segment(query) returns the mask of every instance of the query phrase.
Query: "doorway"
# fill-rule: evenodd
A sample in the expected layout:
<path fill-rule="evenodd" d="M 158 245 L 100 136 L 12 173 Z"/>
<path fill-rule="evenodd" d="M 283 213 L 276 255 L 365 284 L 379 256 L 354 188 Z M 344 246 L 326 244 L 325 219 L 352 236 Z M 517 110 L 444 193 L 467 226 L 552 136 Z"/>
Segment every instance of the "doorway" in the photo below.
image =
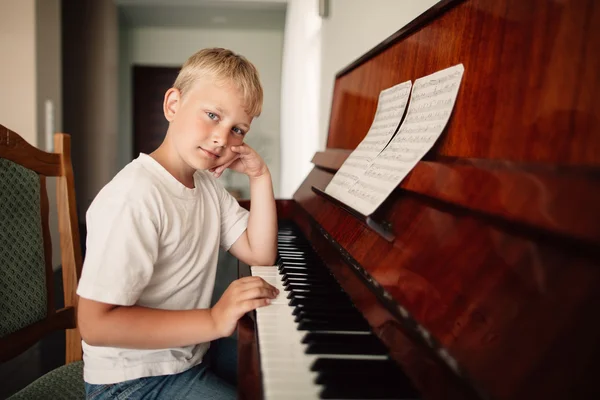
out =
<path fill-rule="evenodd" d="M 176 67 L 133 66 L 133 158 L 137 158 L 140 153 L 148 154 L 155 150 L 162 143 L 168 128 L 168 121 L 165 119 L 163 111 L 163 101 L 165 92 L 172 87 L 180 68 Z"/>

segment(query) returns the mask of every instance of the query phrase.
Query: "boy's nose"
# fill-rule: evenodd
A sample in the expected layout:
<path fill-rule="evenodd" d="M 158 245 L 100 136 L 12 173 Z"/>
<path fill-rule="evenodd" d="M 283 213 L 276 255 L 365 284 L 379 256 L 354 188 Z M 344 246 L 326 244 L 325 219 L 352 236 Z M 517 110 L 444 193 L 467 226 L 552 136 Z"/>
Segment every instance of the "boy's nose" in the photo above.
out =
<path fill-rule="evenodd" d="M 213 143 L 219 146 L 223 147 L 227 145 L 227 141 L 229 136 L 229 131 L 225 129 L 215 129 L 213 132 Z"/>

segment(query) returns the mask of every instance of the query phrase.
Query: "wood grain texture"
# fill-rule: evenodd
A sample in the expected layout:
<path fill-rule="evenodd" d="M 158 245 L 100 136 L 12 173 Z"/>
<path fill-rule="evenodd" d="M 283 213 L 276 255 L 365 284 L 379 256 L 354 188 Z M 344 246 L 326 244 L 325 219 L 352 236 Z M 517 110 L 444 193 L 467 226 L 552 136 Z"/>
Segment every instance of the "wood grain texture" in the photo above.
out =
<path fill-rule="evenodd" d="M 315 167 L 293 196 L 298 208 L 292 216 L 353 300 L 426 399 L 472 397 L 486 399 L 600 399 L 600 387 L 595 383 L 600 369 L 600 327 L 594 319 L 600 304 L 600 208 L 600 110 L 594 98 L 600 86 L 600 2 L 589 0 L 544 1 L 496 0 L 444 1 L 341 72 L 336 78 L 326 151 L 314 155 Z M 413 80 L 459 63 L 465 64 L 465 72 L 452 117 L 437 143 L 382 205 L 377 215 L 390 222 L 396 240 L 387 242 L 354 216 L 312 191 L 313 185 L 323 191 L 350 151 L 360 143 L 371 125 L 380 91 L 406 80 Z M 347 260 L 359 263 L 368 279 L 357 279 Z M 327 243 L 342 247 L 336 254 Z M 378 289 L 391 301 L 383 302 Z"/>
<path fill-rule="evenodd" d="M 76 323 L 76 315 L 77 297 L 76 293 L 77 283 L 81 273 L 82 262 L 76 210 L 73 173 L 70 155 L 70 135 L 55 133 L 54 142 L 56 153 L 48 153 L 31 146 L 16 133 L 0 125 L 0 157 L 10 160 L 38 173 L 40 180 L 40 209 L 42 229 L 47 293 L 47 317 L 43 320 L 28 326 L 12 334 L 0 339 L 0 362 L 13 358 L 28 348 L 47 334 L 55 330 L 66 330 L 66 363 L 82 360 L 81 340 Z M 54 305 L 52 254 L 52 249 L 49 225 L 49 214 L 50 210 L 46 187 L 46 176 L 56 176 L 57 186 L 57 205 L 64 292 L 64 309 L 55 310 Z"/>
<path fill-rule="evenodd" d="M 401 40 L 338 78 L 335 83 L 327 148 L 354 149 L 368 130 L 374 115 L 379 92 L 398 83 L 416 79 L 452 65 L 464 63 L 465 72 L 454 111 L 446 130 L 426 160 L 434 160 L 440 156 L 498 159 L 522 162 L 598 166 L 600 162 L 600 108 L 596 106 L 595 96 L 600 90 L 600 5 L 594 0 L 549 1 L 545 0 L 523 1 L 519 0 L 473 0 L 460 2 L 424 27 L 416 26 Z"/>
<path fill-rule="evenodd" d="M 262 386 L 258 350 L 257 336 L 254 322 L 249 316 L 244 316 L 238 322 L 237 326 L 238 336 L 237 340 L 238 346 L 238 359 L 237 398 L 241 400 L 257 400 L 263 398 Z"/>
<path fill-rule="evenodd" d="M 58 176 L 60 173 L 60 156 L 57 154 L 45 152 L 31 145 L 18 134 L 0 124 L 0 157 L 16 163 L 36 172 L 41 175 L 48 176 Z"/>
<path fill-rule="evenodd" d="M 40 174 L 40 207 L 42 227 L 43 241 L 45 268 L 47 312 L 47 316 L 53 315 L 55 308 L 54 287 L 53 280 L 52 249 L 51 236 L 49 226 L 49 202 L 47 192 L 46 177 Z"/>
<path fill-rule="evenodd" d="M 593 310 L 600 306 L 600 296 L 595 289 L 600 282 L 600 271 L 597 252 L 592 249 L 584 252 L 568 243 L 516 228 L 509 224 L 503 223 L 406 193 L 396 196 L 384 216 L 391 222 L 396 239 L 391 245 L 353 217 L 314 193 L 310 186 L 325 187 L 332 175 L 326 171 L 314 169 L 295 195 L 297 201 L 368 273 L 434 337 L 446 348 L 473 382 L 492 398 L 538 398 L 562 398 L 578 393 L 587 395 L 598 391 L 593 377 L 597 370 L 588 367 L 600 353 L 597 341 L 600 329 L 583 310 Z M 402 351 L 404 343 L 392 343 L 392 351 Z M 550 382 L 546 376 L 561 376 Z"/>
<path fill-rule="evenodd" d="M 76 203 L 74 179 L 71 158 L 71 147 L 70 136 L 65 134 L 56 134 L 54 143 L 55 149 L 61 156 L 61 175 L 57 180 L 57 200 L 62 268 L 63 286 L 65 306 L 77 309 L 78 297 L 76 293 L 78 280 L 81 276 L 82 261 Z M 82 360 L 81 336 L 75 324 L 66 331 L 66 363 Z"/>
<path fill-rule="evenodd" d="M 471 159 L 446 159 L 439 161 L 420 161 L 398 186 L 398 188 L 462 207 L 472 212 L 482 213 L 490 217 L 498 218 L 520 225 L 525 229 L 537 229 L 542 233 L 553 234 L 568 239 L 576 239 L 591 245 L 600 245 L 600 215 L 590 213 L 600 202 L 600 174 L 590 169 L 578 169 L 540 165 L 525 164 L 495 160 Z M 352 151 L 341 149 L 328 149 L 314 154 L 313 163 L 318 167 L 333 172 L 337 171 Z"/>
<path fill-rule="evenodd" d="M 42 337 L 56 330 L 65 329 L 66 326 L 73 326 L 75 318 L 75 312 L 73 308 L 64 308 L 57 311 L 43 320 L 37 322 L 7 336 L 0 338 L 0 363 L 10 360 L 17 356 L 37 342 Z"/>

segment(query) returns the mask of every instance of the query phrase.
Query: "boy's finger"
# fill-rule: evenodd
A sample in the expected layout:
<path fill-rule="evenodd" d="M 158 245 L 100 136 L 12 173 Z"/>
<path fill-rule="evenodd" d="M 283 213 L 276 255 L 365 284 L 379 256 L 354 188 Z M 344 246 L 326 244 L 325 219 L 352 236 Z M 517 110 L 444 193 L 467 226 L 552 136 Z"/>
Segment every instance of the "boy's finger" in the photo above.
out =
<path fill-rule="evenodd" d="M 228 162 L 220 166 L 215 168 L 216 173 L 220 173 L 230 166 L 232 163 L 239 159 L 239 156 L 235 155 L 237 156 Z"/>
<path fill-rule="evenodd" d="M 257 290 L 265 290 L 273 292 L 277 294 L 279 291 L 276 287 L 270 284 L 266 283 L 265 284 L 259 283 L 252 283 L 254 284 L 249 284 L 241 286 L 239 290 L 240 290 L 240 293 L 250 291 Z"/>
<path fill-rule="evenodd" d="M 262 298 L 275 298 L 277 295 L 276 289 L 270 289 L 263 287 L 260 287 L 247 290 L 240 293 L 238 299 L 243 301 L 246 300 Z"/>
<path fill-rule="evenodd" d="M 248 276 L 240 278 L 235 282 L 238 282 L 245 285 L 248 284 L 259 282 L 265 282 L 261 277 L 257 276 Z"/>
<path fill-rule="evenodd" d="M 244 154 L 245 155 L 250 153 L 250 150 L 248 146 L 241 145 L 239 146 L 231 146 L 231 150 L 240 154 Z"/>
<path fill-rule="evenodd" d="M 265 281 L 261 278 L 259 278 L 260 280 L 249 282 L 241 286 L 242 290 L 248 290 L 257 287 L 263 287 L 271 289 L 276 289 L 276 287 L 269 283 L 270 282 Z"/>
<path fill-rule="evenodd" d="M 266 306 L 270 304 L 271 303 L 271 299 L 265 298 L 261 298 L 263 299 L 258 299 L 248 300 L 244 301 L 241 305 L 241 307 L 244 313 L 251 311 L 257 308 Z"/>

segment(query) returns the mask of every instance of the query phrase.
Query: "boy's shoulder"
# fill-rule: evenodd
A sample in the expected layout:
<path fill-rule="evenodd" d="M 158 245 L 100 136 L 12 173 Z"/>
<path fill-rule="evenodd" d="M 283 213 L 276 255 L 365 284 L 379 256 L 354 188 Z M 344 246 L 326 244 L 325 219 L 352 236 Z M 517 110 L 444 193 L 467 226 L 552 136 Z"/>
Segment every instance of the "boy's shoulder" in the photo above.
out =
<path fill-rule="evenodd" d="M 100 204 L 117 203 L 126 203 L 141 205 L 144 203 L 161 196 L 162 192 L 160 178 L 152 170 L 148 165 L 150 156 L 142 154 L 124 167 L 102 188 L 92 203 L 92 206 Z"/>

